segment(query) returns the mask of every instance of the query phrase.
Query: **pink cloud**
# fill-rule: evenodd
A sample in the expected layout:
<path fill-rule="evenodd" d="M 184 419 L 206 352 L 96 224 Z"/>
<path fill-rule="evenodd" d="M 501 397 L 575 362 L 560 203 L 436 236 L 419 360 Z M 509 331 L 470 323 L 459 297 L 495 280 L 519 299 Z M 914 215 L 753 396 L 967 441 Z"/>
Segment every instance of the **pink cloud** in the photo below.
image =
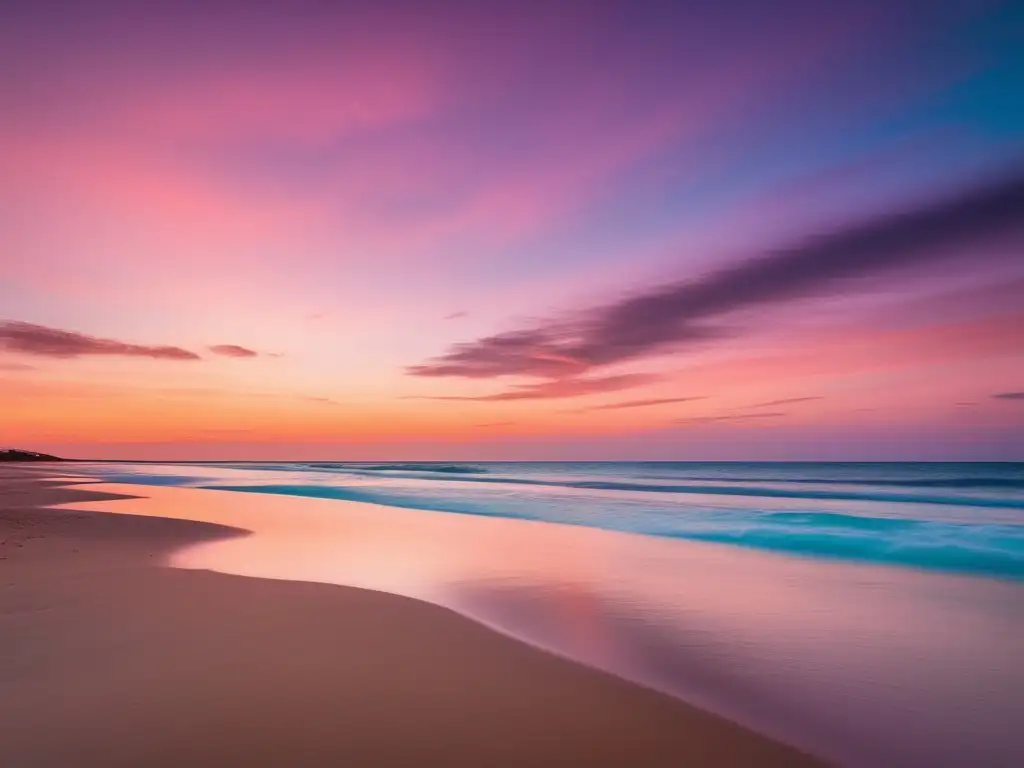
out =
<path fill-rule="evenodd" d="M 0 325 L 0 344 L 8 351 L 41 357 L 68 358 L 84 356 L 110 356 L 143 357 L 167 360 L 198 360 L 200 355 L 180 347 L 164 345 L 143 345 L 102 338 L 80 333 L 16 321 L 2 321 Z"/>
<path fill-rule="evenodd" d="M 416 398 L 423 399 L 477 401 L 487 402 L 568 398 L 640 387 L 657 381 L 660 377 L 650 374 L 619 374 L 602 377 L 565 378 L 552 381 L 518 385 L 507 391 L 488 395 L 476 396 L 445 396 Z"/>
<path fill-rule="evenodd" d="M 237 358 L 250 358 L 259 356 L 259 353 L 251 349 L 237 345 L 227 344 L 209 346 L 210 351 L 222 356 Z"/>
<path fill-rule="evenodd" d="M 641 408 L 653 407 L 654 406 L 680 403 L 706 399 L 706 396 L 689 396 L 685 397 L 673 397 L 651 398 L 617 402 L 587 407 L 587 408 L 576 409 L 568 412 L 573 413 L 587 413 L 597 411 L 615 410 Z"/>
<path fill-rule="evenodd" d="M 757 413 L 695 417 L 676 420 L 676 424 L 687 425 L 712 424 L 718 424 L 724 422 L 746 422 L 752 419 L 773 418 L 780 418 L 788 415 L 784 412 L 761 412 Z"/>

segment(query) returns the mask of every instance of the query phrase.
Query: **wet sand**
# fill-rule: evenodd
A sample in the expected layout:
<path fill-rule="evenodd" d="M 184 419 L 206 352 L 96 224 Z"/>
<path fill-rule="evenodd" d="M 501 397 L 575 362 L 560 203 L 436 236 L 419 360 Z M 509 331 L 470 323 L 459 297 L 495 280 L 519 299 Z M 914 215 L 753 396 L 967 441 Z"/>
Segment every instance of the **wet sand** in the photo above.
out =
<path fill-rule="evenodd" d="M 29 768 L 56 766 L 324 766 L 329 765 L 562 766 L 799 766 L 816 764 L 800 753 L 661 694 L 533 648 L 443 608 L 396 595 L 332 585 L 272 580 L 166 567 L 167 556 L 187 545 L 245 535 L 243 530 L 208 523 L 115 513 L 120 496 L 48 479 L 51 467 L 0 467 L 0 735 L 5 765 Z M 110 513 L 47 508 L 72 502 L 109 503 Z"/>

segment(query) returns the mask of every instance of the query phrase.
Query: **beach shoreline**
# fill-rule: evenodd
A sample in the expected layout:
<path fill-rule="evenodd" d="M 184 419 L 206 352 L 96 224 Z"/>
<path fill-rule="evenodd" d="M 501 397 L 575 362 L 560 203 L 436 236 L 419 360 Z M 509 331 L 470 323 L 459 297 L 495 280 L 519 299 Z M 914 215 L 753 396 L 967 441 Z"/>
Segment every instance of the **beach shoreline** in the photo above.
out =
<path fill-rule="evenodd" d="M 249 765 L 622 765 L 795 766 L 816 764 L 802 753 L 659 693 L 537 649 L 441 607 L 397 595 L 333 585 L 257 578 L 167 567 L 168 557 L 186 547 L 247 536 L 244 528 L 116 512 L 118 502 L 130 498 L 95 490 L 71 477 L 73 466 L 0 468 L 0 568 L 2 635 L 0 666 L 6 694 L 0 706 L 0 736 L 12 766 Z M 72 508 L 83 502 L 107 506 L 112 514 Z"/>

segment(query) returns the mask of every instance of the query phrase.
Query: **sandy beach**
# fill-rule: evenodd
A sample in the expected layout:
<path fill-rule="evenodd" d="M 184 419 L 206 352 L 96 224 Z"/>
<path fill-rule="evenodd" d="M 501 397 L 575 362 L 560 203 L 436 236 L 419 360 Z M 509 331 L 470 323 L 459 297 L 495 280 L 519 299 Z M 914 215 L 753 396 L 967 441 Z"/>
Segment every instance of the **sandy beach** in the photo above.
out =
<path fill-rule="evenodd" d="M 49 478 L 47 467 L 0 468 L 0 681 L 0 734 L 6 765 L 31 768 L 52 766 L 387 765 L 623 765 L 794 766 L 815 764 L 800 753 L 665 696 L 522 644 L 443 608 L 391 594 L 330 585 L 261 579 L 166 567 L 167 555 L 187 545 L 244 535 L 239 529 L 177 519 L 48 508 L 73 502 L 103 503 L 114 513 L 123 497 Z"/>

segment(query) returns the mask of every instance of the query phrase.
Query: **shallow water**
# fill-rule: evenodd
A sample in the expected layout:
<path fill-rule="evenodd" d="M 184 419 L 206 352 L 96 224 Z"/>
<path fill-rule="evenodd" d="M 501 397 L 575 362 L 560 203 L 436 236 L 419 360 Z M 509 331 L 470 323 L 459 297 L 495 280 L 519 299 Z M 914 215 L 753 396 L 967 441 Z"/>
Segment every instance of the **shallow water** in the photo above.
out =
<path fill-rule="evenodd" d="M 380 464 L 323 462 L 155 465 L 106 465 L 101 474 L 110 480 L 364 501 L 392 506 L 563 523 L 659 536 L 709 541 L 815 557 L 847 559 L 1024 580 L 1024 463 L 701 463 L 697 462 Z"/>
<path fill-rule="evenodd" d="M 175 564 L 241 574 L 344 584 L 407 595 L 446 606 L 526 641 L 690 701 L 847 766 L 1013 766 L 1024 764 L 1024 738 L 1016 714 L 1024 709 L 1024 665 L 1019 664 L 1020 638 L 1024 636 L 1024 585 L 1017 581 L 829 558 L 798 556 L 752 548 L 610 532 L 583 525 L 554 525 L 474 515 L 460 515 L 260 493 L 207 493 L 193 489 L 152 489 L 155 499 L 91 505 L 98 509 L 205 520 L 255 531 L 251 536 L 199 545 L 176 555 Z M 247 474 L 287 470 L 162 467 L 132 469 L 173 484 L 234 485 L 264 479 Z M 114 465 L 82 466 L 85 473 L 110 474 Z"/>

